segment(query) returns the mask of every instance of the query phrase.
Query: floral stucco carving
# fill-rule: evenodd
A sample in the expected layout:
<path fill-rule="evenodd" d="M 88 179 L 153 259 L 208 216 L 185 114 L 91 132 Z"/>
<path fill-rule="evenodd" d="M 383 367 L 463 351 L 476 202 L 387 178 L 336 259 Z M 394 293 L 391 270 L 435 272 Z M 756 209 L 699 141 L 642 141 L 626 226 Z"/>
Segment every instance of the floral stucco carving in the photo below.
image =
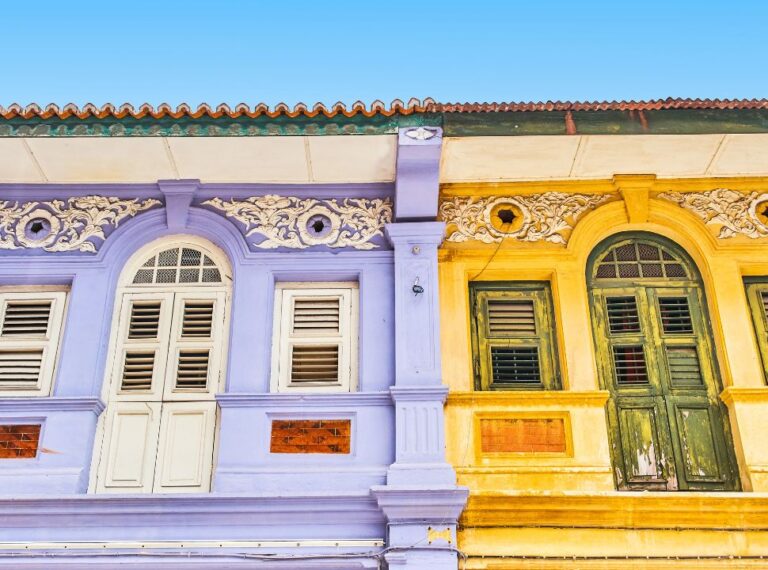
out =
<path fill-rule="evenodd" d="M 594 195 L 553 192 L 547 192 L 538 194 L 507 196 L 493 196 L 484 198 L 466 197 L 456 197 L 447 199 L 440 204 L 440 217 L 448 226 L 448 242 L 464 242 L 471 239 L 487 243 L 497 243 L 506 238 L 512 238 L 523 241 L 533 242 L 542 240 L 558 244 L 565 244 L 570 230 L 582 214 L 609 199 L 609 195 Z"/>
<path fill-rule="evenodd" d="M 225 201 L 219 198 L 213 198 L 203 203 L 223 212 L 226 216 L 244 224 L 246 237 L 260 236 L 265 239 L 251 241 L 257 248 L 270 249 L 281 247 L 300 249 L 321 245 L 333 248 L 351 247 L 356 249 L 367 250 L 379 247 L 370 241 L 375 237 L 383 235 L 383 225 L 392 221 L 392 204 L 390 198 L 378 199 L 316 199 L 268 195 Z"/>
<path fill-rule="evenodd" d="M 768 216 L 768 194 L 755 192 L 742 192 L 721 188 L 708 191 L 698 192 L 670 192 L 660 193 L 658 197 L 671 201 L 692 212 L 703 220 L 706 225 L 720 226 L 718 237 L 722 239 L 733 237 L 739 234 L 752 238 L 768 237 L 768 226 L 764 221 Z"/>
<path fill-rule="evenodd" d="M 91 195 L 93 196 L 72 197 L 65 201 L 27 202 L 23 203 L 6 201 L 0 201 L 0 249 L 40 248 L 49 252 L 77 251 L 95 253 L 98 246 L 90 240 L 104 240 L 106 227 L 116 228 L 123 219 L 134 216 L 139 212 L 161 204 L 159 200 L 151 199 L 142 200 L 120 198 Z"/>

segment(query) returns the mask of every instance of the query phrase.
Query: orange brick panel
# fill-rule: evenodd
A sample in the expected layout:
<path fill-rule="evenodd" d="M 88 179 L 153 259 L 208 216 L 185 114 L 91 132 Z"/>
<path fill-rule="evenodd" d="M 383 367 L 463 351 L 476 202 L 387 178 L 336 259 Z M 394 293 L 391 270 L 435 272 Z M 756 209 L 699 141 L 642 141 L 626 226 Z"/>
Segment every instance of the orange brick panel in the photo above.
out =
<path fill-rule="evenodd" d="M 563 418 L 504 418 L 502 419 L 484 419 L 480 420 L 481 449 L 483 453 L 516 452 L 539 452 L 566 453 L 565 427 Z"/>
<path fill-rule="evenodd" d="M 349 454 L 351 443 L 351 420 L 273 420 L 271 428 L 270 453 L 310 454 L 319 453 L 324 454 Z"/>
<path fill-rule="evenodd" d="M 0 459 L 14 459 L 35 458 L 37 454 L 41 425 L 0 425 Z"/>

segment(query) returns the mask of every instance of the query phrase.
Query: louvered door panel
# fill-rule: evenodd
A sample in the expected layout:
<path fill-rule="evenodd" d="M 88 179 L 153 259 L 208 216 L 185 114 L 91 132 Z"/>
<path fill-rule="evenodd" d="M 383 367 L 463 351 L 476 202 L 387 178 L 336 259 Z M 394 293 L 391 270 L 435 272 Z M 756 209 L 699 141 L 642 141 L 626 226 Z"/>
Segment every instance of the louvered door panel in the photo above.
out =
<path fill-rule="evenodd" d="M 209 291 L 179 291 L 175 295 L 172 327 L 170 337 L 169 354 L 164 391 L 164 399 L 168 401 L 212 399 L 218 389 L 221 365 L 223 336 L 223 324 L 225 312 L 225 293 Z"/>
<path fill-rule="evenodd" d="M 49 300 L 31 300 L 27 301 L 17 300 L 10 300 L 6 303 L 0 335 L 4 337 L 15 336 L 47 337 L 53 301 Z"/>
<path fill-rule="evenodd" d="M 17 395 L 48 395 L 50 391 L 57 355 L 66 297 L 65 292 L 8 292 L 0 295 L 0 391 L 7 391 Z"/>
<path fill-rule="evenodd" d="M 35 390 L 39 388 L 43 366 L 44 349 L 30 349 L 20 346 L 16 348 L 6 348 L 0 349 L 0 389 L 13 391 L 22 390 Z"/>
<path fill-rule="evenodd" d="M 294 334 L 309 335 L 315 334 L 320 336 L 338 334 L 340 330 L 340 297 L 330 298 L 296 298 L 294 301 L 292 330 Z"/>
<path fill-rule="evenodd" d="M 119 401 L 160 401 L 165 371 L 173 305 L 173 293 L 130 293 L 123 295 L 116 337 L 115 362 L 113 368 L 113 392 Z"/>
<path fill-rule="evenodd" d="M 534 303 L 533 299 L 522 299 L 518 300 L 508 299 L 489 299 L 487 304 L 489 336 L 510 336 L 533 335 L 537 333 Z"/>

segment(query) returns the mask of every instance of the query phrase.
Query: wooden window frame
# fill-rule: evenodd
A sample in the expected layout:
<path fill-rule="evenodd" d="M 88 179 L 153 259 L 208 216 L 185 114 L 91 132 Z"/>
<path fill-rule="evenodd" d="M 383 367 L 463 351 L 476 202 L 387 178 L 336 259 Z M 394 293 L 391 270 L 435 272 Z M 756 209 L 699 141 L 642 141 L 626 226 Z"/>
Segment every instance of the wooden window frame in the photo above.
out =
<path fill-rule="evenodd" d="M 67 299 L 67 291 L 60 288 L 45 289 L 34 287 L 11 290 L 0 290 L 0 327 L 4 321 L 6 308 L 9 302 L 18 301 L 30 302 L 41 301 L 51 301 L 51 309 L 48 324 L 48 328 L 44 337 L 29 335 L 0 336 L 0 350 L 41 350 L 42 354 L 39 378 L 34 388 L 20 387 L 0 387 L 0 392 L 5 396 L 34 396 L 45 397 L 51 394 L 59 350 L 62 337 Z"/>
<path fill-rule="evenodd" d="M 480 282 L 470 283 L 471 335 L 472 345 L 473 367 L 475 389 L 479 391 L 491 391 L 562 390 L 554 311 L 550 283 L 546 281 L 506 281 L 504 282 Z M 533 300 L 536 330 L 534 335 L 504 338 L 511 346 L 538 347 L 540 383 L 522 383 L 515 385 L 506 385 L 493 382 L 490 361 L 490 349 L 494 341 L 488 338 L 484 324 L 487 320 L 486 300 L 494 298 Z"/>
<path fill-rule="evenodd" d="M 768 317 L 763 307 L 762 294 L 768 294 L 768 277 L 764 278 L 755 278 L 745 279 L 745 290 L 752 319 L 758 349 L 760 353 L 764 376 L 763 382 L 768 384 Z"/>
<path fill-rule="evenodd" d="M 273 392 L 354 392 L 357 388 L 358 315 L 359 307 L 359 287 L 357 282 L 284 282 L 275 284 L 275 297 L 273 335 L 271 388 Z M 337 382 L 313 386 L 297 386 L 291 384 L 291 347 L 314 343 L 321 342 L 328 344 L 339 343 L 339 362 Z M 337 297 L 340 302 L 340 315 L 339 333 L 332 335 L 315 337 L 295 335 L 291 334 L 292 310 L 294 300 L 301 297 L 310 298 Z"/>

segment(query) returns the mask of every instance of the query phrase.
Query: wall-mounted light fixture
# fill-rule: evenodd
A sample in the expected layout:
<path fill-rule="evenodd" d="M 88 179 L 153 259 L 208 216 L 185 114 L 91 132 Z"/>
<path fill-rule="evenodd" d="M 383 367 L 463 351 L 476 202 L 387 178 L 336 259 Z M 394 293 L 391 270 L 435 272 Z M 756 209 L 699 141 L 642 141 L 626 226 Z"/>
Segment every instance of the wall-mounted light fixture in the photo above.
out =
<path fill-rule="evenodd" d="M 412 287 L 412 290 L 415 296 L 417 296 L 423 293 L 424 293 L 424 288 L 419 283 L 419 277 L 416 277 Z"/>

